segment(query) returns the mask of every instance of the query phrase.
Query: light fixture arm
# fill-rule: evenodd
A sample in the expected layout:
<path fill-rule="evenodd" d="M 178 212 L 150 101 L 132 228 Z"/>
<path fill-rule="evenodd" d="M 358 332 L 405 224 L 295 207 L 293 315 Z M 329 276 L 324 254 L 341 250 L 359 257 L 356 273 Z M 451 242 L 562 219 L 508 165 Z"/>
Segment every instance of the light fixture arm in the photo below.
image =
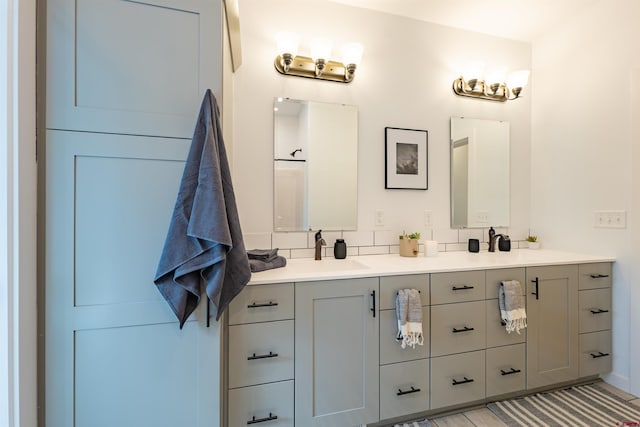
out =
<path fill-rule="evenodd" d="M 462 76 L 453 81 L 453 90 L 457 95 L 482 99 L 494 101 L 505 102 L 508 100 L 514 100 L 520 98 L 522 93 L 523 87 L 516 87 L 512 89 L 509 89 L 506 83 L 496 83 L 488 84 L 481 80 L 475 79 L 471 79 L 466 82 Z"/>

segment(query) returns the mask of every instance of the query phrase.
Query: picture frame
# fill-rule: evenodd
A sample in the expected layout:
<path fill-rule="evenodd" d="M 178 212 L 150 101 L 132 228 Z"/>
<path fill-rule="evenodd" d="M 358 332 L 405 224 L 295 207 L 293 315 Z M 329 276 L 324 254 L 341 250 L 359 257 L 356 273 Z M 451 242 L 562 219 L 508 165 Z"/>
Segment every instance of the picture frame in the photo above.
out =
<path fill-rule="evenodd" d="M 428 190 L 428 130 L 423 130 L 389 127 L 385 127 L 385 189 L 401 189 Z"/>

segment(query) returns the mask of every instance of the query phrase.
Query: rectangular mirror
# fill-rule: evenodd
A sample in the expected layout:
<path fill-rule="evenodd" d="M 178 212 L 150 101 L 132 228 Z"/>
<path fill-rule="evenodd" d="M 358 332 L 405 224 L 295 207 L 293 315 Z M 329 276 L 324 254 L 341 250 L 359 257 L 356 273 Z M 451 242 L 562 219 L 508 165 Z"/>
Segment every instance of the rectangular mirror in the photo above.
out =
<path fill-rule="evenodd" d="M 510 185 L 509 122 L 474 119 L 460 117 L 451 117 L 451 228 L 483 228 L 491 226 L 505 227 L 509 225 L 510 213 Z"/>
<path fill-rule="evenodd" d="M 357 190 L 358 112 L 355 106 L 278 98 L 274 102 L 274 231 L 339 230 L 355 230 L 357 226 Z"/>

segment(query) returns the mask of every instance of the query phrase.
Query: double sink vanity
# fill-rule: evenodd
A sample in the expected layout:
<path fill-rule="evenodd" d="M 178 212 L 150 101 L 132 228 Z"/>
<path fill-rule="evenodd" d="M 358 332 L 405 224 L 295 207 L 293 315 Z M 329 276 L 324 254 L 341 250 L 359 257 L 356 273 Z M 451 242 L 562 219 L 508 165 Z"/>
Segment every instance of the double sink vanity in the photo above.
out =
<path fill-rule="evenodd" d="M 227 328 L 227 426 L 258 424 L 269 426 L 329 426 L 390 425 L 398 421 L 461 408 L 599 376 L 611 370 L 611 264 L 614 259 L 545 250 L 524 250 L 501 253 L 446 252 L 434 257 L 403 258 L 396 255 L 359 256 L 341 260 L 292 259 L 286 267 L 254 274 L 250 283 L 229 307 Z M 418 288 L 422 302 L 424 345 L 403 349 L 396 340 L 397 324 L 394 299 L 399 289 Z M 498 287 L 503 280 L 519 280 L 526 297 L 528 327 L 520 333 L 507 333 L 501 322 L 498 304 Z"/>

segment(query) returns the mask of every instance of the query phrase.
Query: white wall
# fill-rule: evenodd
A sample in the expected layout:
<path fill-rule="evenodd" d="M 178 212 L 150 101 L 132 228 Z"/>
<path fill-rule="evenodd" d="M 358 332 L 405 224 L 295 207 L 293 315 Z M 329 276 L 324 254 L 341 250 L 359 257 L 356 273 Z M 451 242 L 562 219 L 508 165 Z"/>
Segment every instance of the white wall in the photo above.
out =
<path fill-rule="evenodd" d="M 637 230 L 639 214 L 633 211 L 633 193 L 639 194 L 638 162 L 640 155 L 633 148 L 639 141 L 632 138 L 631 93 L 632 68 L 640 66 L 640 50 L 636 47 L 640 36 L 640 3 L 634 0 L 603 0 L 591 7 L 577 11 L 573 19 L 547 32 L 533 43 L 533 77 L 535 84 L 532 95 L 531 226 L 546 247 L 615 256 L 613 297 L 614 315 L 614 373 L 608 378 L 621 387 L 640 395 L 640 357 L 630 357 L 630 347 L 638 351 L 640 344 L 637 329 L 640 325 L 638 315 L 629 316 L 640 303 L 638 272 L 640 241 Z M 593 210 L 625 210 L 629 213 L 627 229 L 593 228 Z M 638 90 L 634 99 L 638 107 Z"/>
<path fill-rule="evenodd" d="M 0 305 L 0 426 L 37 426 L 36 343 L 36 193 L 35 125 L 35 1 L 10 0 L 0 3 L 0 23 L 2 44 L 0 51 L 0 196 Z"/>
<path fill-rule="evenodd" d="M 509 121 L 511 125 L 511 226 L 509 231 L 514 239 L 526 237 L 529 225 L 530 97 L 508 103 L 488 102 L 453 95 L 452 82 L 471 64 L 483 61 L 490 67 L 502 67 L 511 70 L 531 68 L 530 45 L 328 2 L 304 1 L 304 7 L 294 0 L 239 0 L 242 21 L 243 65 L 235 74 L 234 117 L 234 183 L 243 230 L 251 243 L 268 243 L 272 229 L 273 118 L 272 101 L 278 96 L 355 105 L 359 108 L 358 230 L 366 232 L 388 230 L 391 237 L 399 231 L 424 230 L 423 210 L 433 211 L 434 237 L 441 241 L 462 241 L 467 232 L 450 231 L 449 166 L 449 120 L 452 115 Z M 298 32 L 304 40 L 314 36 L 330 36 L 337 45 L 355 40 L 364 44 L 364 56 L 353 83 L 347 85 L 279 75 L 274 68 L 273 62 L 277 54 L 275 35 L 282 30 Z M 425 191 L 384 189 L 384 126 L 429 130 L 429 189 Z M 374 221 L 377 208 L 385 211 L 385 227 L 376 227 Z"/>

